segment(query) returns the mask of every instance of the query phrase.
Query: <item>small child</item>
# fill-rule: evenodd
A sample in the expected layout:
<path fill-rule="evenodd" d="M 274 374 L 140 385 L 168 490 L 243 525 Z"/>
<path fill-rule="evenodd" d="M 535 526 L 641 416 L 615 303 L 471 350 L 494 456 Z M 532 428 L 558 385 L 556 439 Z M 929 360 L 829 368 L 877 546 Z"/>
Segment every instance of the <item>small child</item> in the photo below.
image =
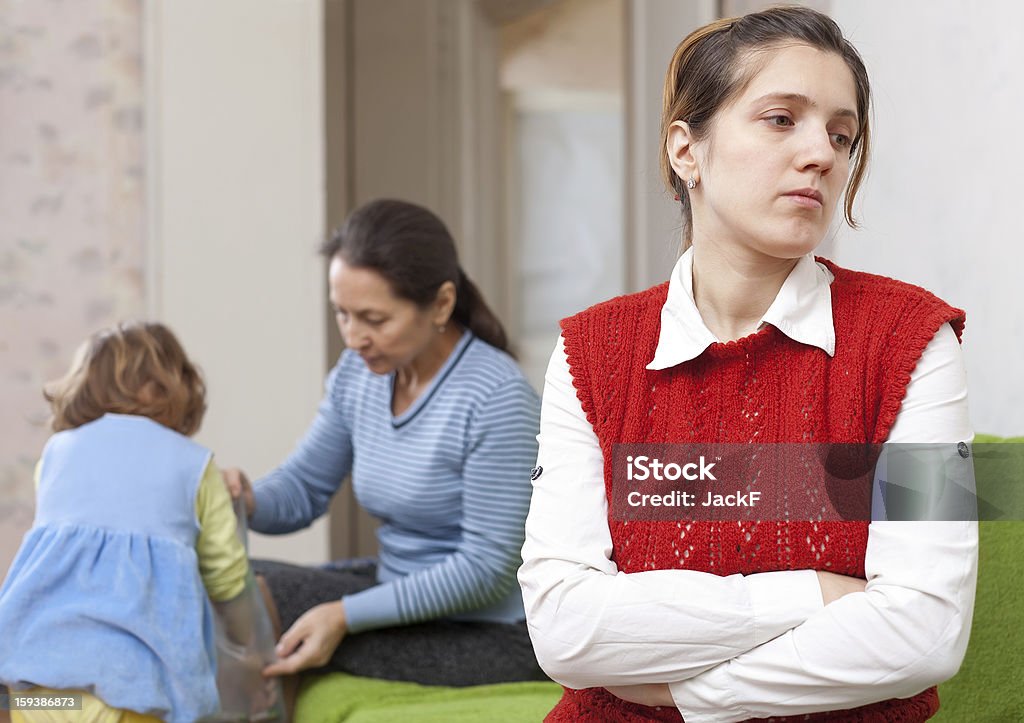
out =
<path fill-rule="evenodd" d="M 0 682 L 35 695 L 82 693 L 84 709 L 59 713 L 41 710 L 46 720 L 193 721 L 218 711 L 213 601 L 228 611 L 247 586 L 249 567 L 228 493 L 210 452 L 188 438 L 198 430 L 206 408 L 204 382 L 172 333 L 159 323 L 125 323 L 92 335 L 78 351 L 68 375 L 44 388 L 52 408 L 54 433 L 36 467 L 37 504 L 34 525 L 25 538 L 0 592 Z M 11 711 L 14 722 L 34 720 L 32 711 Z M 245 627 L 245 612 L 234 621 Z"/>

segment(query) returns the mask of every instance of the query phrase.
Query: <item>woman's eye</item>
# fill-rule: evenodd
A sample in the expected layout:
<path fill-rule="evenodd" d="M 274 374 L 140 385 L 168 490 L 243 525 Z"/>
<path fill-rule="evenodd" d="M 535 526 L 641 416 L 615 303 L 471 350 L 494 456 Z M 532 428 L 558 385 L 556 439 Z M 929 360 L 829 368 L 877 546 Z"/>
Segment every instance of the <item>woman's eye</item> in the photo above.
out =
<path fill-rule="evenodd" d="M 789 116 L 783 115 L 775 115 L 767 118 L 770 124 L 780 127 L 787 127 L 793 125 L 793 121 Z"/>
<path fill-rule="evenodd" d="M 840 133 L 833 133 L 832 136 L 833 141 L 837 146 L 844 147 L 849 147 L 851 143 L 850 137 L 844 134 Z"/>

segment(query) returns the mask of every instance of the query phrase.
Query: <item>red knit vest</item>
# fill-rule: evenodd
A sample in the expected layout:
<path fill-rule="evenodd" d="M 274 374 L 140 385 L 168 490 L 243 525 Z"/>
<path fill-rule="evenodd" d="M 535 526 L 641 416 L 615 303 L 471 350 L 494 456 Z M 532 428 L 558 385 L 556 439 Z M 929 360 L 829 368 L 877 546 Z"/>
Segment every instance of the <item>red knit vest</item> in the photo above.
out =
<path fill-rule="evenodd" d="M 837 352 L 833 358 L 817 347 L 797 343 L 770 325 L 740 340 L 713 344 L 697 358 L 666 370 L 652 371 L 644 368 L 654 356 L 668 284 L 599 304 L 562 322 L 567 357 L 579 400 L 601 444 L 605 461 L 605 483 L 611 509 L 612 447 L 615 443 L 802 442 L 880 443 L 888 438 L 916 362 L 941 325 L 950 321 L 959 340 L 966 316 L 921 288 L 879 276 L 846 270 L 819 258 L 835 275 L 831 290 Z M 724 575 L 810 568 L 863 577 L 868 522 L 726 522 L 626 521 L 608 519 L 617 568 L 628 573 L 654 569 L 685 568 Z M 600 688 L 566 691 L 548 721 L 681 721 L 675 708 L 651 708 L 623 702 Z M 935 687 L 910 698 L 889 700 L 849 710 L 770 720 L 855 721 L 924 721 L 939 709 Z"/>

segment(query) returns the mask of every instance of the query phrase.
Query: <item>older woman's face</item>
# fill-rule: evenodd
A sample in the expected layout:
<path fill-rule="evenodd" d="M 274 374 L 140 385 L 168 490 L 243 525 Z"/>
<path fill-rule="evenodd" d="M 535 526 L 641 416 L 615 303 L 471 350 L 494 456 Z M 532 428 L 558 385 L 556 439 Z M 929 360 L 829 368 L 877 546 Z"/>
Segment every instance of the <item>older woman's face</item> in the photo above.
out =
<path fill-rule="evenodd" d="M 369 369 L 376 374 L 386 374 L 411 364 L 437 336 L 430 309 L 421 309 L 414 303 L 395 295 L 386 279 L 375 270 L 350 265 L 336 255 L 329 265 L 329 293 L 338 326 L 346 346 L 360 354 Z"/>
<path fill-rule="evenodd" d="M 858 128 L 855 78 L 845 62 L 837 55 L 802 45 L 792 45 L 773 50 L 753 62 L 767 62 L 736 100 L 717 113 L 709 136 L 693 147 L 701 181 L 694 199 L 694 239 L 738 244 L 776 258 L 794 258 L 812 251 L 826 235 L 850 172 L 850 147 Z"/>

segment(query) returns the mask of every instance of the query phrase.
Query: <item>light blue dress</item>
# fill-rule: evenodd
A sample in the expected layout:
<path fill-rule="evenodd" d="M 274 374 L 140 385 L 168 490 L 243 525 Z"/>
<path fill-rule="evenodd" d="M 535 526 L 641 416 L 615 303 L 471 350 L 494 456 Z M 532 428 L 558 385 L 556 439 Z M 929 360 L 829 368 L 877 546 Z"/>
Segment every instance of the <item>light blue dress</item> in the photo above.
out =
<path fill-rule="evenodd" d="M 111 706 L 157 716 L 173 722 L 193 721 L 217 710 L 213 611 L 200 577 L 195 545 L 199 529 L 196 517 L 196 494 L 211 452 L 185 437 L 145 417 L 109 414 L 96 421 L 52 436 L 42 454 L 35 523 L 25 538 L 0 592 L 0 679 L 16 690 L 33 685 L 59 689 L 85 689 Z"/>

